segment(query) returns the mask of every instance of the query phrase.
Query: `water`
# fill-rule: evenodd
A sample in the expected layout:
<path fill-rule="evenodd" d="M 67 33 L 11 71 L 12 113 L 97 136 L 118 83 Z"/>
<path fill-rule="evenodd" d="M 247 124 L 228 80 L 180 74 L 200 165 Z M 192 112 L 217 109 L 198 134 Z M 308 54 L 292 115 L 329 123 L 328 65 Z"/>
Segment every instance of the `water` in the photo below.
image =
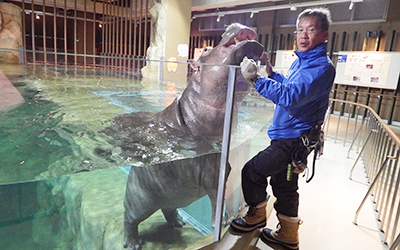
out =
<path fill-rule="evenodd" d="M 31 69 L 25 69 L 23 77 L 17 76 L 13 77 L 14 84 L 26 101 L 16 109 L 0 114 L 0 135 L 1 144 L 0 155 L 2 162 L 0 172 L 0 184 L 50 178 L 96 168 L 109 168 L 123 165 L 124 158 L 114 163 L 107 162 L 90 152 L 95 146 L 107 144 L 108 138 L 100 132 L 111 118 L 122 113 L 142 111 L 157 111 L 165 108 L 184 86 L 176 84 L 167 86 L 169 90 L 164 86 L 155 84 L 143 86 L 139 81 L 89 75 L 72 76 L 65 72 L 58 72 L 53 69 L 31 71 Z"/>
<path fill-rule="evenodd" d="M 135 144 L 135 149 L 146 147 L 145 154 L 127 155 L 121 148 L 116 140 L 102 132 L 111 124 L 111 118 L 121 114 L 140 111 L 153 112 L 165 109 L 184 88 L 186 84 L 149 82 L 105 76 L 99 71 L 72 70 L 63 68 L 19 67 L 1 66 L 25 101 L 19 107 L 0 114 L 0 138 L 2 146 L 0 150 L 0 229 L 0 249 L 118 249 L 122 244 L 123 204 L 127 179 L 130 166 L 141 167 L 152 164 L 193 157 L 200 153 L 214 152 L 219 150 L 219 143 L 206 143 L 193 146 L 190 138 L 173 137 L 165 141 L 160 140 L 154 145 L 153 138 Z M 143 249 L 153 249 L 184 248 L 202 238 L 211 231 L 210 206 L 207 196 L 180 211 L 189 225 L 171 231 L 159 211 L 139 225 L 140 235 L 147 241 Z M 263 99 L 254 99 L 249 96 L 245 100 L 239 115 L 240 122 L 232 138 L 232 145 L 239 145 L 249 138 L 254 137 L 269 120 L 268 116 L 260 116 L 260 113 L 271 109 L 271 105 Z M 98 153 L 95 149 L 110 150 L 111 154 Z"/>

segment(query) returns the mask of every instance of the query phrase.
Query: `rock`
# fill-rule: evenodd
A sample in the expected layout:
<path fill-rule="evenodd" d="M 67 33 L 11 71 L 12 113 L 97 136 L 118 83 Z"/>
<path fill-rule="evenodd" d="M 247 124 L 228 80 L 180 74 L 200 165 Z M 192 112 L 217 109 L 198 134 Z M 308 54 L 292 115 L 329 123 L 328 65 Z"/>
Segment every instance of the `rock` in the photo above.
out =
<path fill-rule="evenodd" d="M 2 48 L 15 49 L 19 49 L 20 46 L 22 46 L 22 25 L 21 8 L 16 5 L 10 3 L 0 2 L 0 43 Z M 13 63 L 19 63 L 19 51 L 12 51 L 0 50 L 0 62 Z"/>

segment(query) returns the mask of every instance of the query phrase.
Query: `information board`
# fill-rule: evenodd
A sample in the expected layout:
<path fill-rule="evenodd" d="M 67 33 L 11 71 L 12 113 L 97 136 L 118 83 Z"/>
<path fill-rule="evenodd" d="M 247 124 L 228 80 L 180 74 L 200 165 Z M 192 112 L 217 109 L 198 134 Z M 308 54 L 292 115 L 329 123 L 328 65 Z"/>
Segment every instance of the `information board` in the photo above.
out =
<path fill-rule="evenodd" d="M 274 69 L 275 70 L 280 73 L 284 75 L 286 75 L 287 72 L 291 65 L 297 57 L 297 56 L 293 50 L 277 50 L 276 54 L 276 58 L 275 62 Z"/>
<path fill-rule="evenodd" d="M 389 89 L 397 89 L 400 71 L 400 53 L 396 52 L 351 52 L 341 51 L 338 55 L 336 67 L 336 74 L 335 83 L 371 87 Z"/>

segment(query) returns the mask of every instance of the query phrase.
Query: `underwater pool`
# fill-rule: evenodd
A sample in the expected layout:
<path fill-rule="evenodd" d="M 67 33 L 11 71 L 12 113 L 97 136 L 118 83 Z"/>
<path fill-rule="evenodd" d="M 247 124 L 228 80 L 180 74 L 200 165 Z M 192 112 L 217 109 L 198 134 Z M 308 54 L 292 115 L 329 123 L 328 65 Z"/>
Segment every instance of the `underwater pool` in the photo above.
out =
<path fill-rule="evenodd" d="M 135 112 L 155 112 L 164 109 L 184 90 L 186 84 L 167 82 L 158 82 L 124 78 L 117 75 L 111 76 L 95 70 L 0 65 L 2 70 L 24 99 L 23 103 L 16 107 L 0 114 L 0 138 L 2 146 L 0 152 L 0 249 L 116 249 L 122 247 L 123 204 L 127 179 L 130 166 L 144 166 L 194 157 L 198 155 L 218 151 L 220 146 L 218 143 L 196 150 L 181 149 L 178 145 L 182 142 L 170 138 L 164 141 L 150 138 L 148 143 L 135 143 L 136 155 L 124 155 L 118 146 L 119 142 L 102 132 L 110 123 L 112 118 L 121 114 Z M 181 211 L 188 225 L 170 231 L 161 213 L 157 212 L 138 228 L 146 242 L 143 249 L 155 249 L 184 248 L 203 238 L 212 231 L 209 200 L 205 197 Z M 266 126 L 271 118 L 273 106 L 267 101 L 252 94 L 245 97 L 239 112 L 239 122 L 232 139 L 235 146 L 257 136 L 260 131 Z"/>
<path fill-rule="evenodd" d="M 102 145 L 108 138 L 99 131 L 105 127 L 108 120 L 117 115 L 128 112 L 147 111 L 158 111 L 164 108 L 184 87 L 177 84 L 155 85 L 143 85 L 137 80 L 101 76 L 99 72 L 77 70 L 53 69 L 49 68 L 43 69 L 38 68 L 32 69 L 27 68 L 19 72 L 10 73 L 10 79 L 26 101 L 17 108 L 1 114 L 0 129 L 2 144 L 0 154 L 3 160 L 0 172 L 0 184 L 51 178 L 67 174 L 99 168 L 109 168 L 123 165 L 126 159 L 118 159 L 113 163 L 103 161 L 98 157 L 87 151 L 97 145 Z"/>

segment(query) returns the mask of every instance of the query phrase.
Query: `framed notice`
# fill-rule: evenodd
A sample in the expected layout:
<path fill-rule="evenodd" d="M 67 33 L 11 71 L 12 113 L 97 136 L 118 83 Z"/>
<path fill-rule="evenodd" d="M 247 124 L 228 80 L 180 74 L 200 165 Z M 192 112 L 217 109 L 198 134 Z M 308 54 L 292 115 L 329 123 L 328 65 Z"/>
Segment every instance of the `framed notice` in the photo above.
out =
<path fill-rule="evenodd" d="M 350 52 L 342 51 L 344 52 L 339 52 L 336 67 L 336 74 L 335 83 L 371 87 L 389 89 L 396 89 L 399 81 L 400 67 L 400 53 L 396 52 Z"/>
<path fill-rule="evenodd" d="M 275 70 L 284 75 L 286 75 L 287 72 L 291 65 L 297 57 L 297 56 L 293 50 L 277 50 L 276 54 L 276 58 L 275 62 L 274 69 Z"/>

